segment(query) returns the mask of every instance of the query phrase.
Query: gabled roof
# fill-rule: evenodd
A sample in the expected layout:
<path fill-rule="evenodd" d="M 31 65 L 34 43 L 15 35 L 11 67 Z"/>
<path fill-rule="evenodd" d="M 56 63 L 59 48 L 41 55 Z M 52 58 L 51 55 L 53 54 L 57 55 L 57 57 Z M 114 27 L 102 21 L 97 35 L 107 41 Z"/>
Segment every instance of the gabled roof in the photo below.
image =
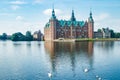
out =
<path fill-rule="evenodd" d="M 46 23 L 45 28 L 49 28 L 50 27 L 50 23 L 48 23 L 50 22 Z"/>
<path fill-rule="evenodd" d="M 102 28 L 102 30 L 105 34 L 106 33 L 110 32 L 109 29 L 110 28 Z"/>
<path fill-rule="evenodd" d="M 84 21 L 75 21 L 67 20 L 69 21 L 63 20 L 59 20 L 59 23 L 61 27 L 68 26 L 68 27 L 72 26 L 77 27 L 78 26 L 82 27 L 86 24 L 85 23 Z"/>
<path fill-rule="evenodd" d="M 81 27 L 85 26 L 85 23 L 87 22 L 81 21 L 75 21 L 67 20 L 69 21 L 63 20 L 59 20 L 58 22 L 61 28 L 62 27 L 66 27 L 64 26 L 68 27 L 72 27 L 70 26 L 77 27 L 77 26 Z M 50 27 L 50 22 L 49 22 L 45 25 L 45 29 L 46 28 Z"/>

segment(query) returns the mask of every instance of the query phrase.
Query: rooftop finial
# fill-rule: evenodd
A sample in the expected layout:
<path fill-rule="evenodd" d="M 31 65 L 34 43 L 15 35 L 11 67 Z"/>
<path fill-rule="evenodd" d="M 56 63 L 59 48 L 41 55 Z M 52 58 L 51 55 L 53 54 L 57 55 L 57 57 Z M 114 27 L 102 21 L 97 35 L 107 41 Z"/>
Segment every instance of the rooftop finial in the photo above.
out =
<path fill-rule="evenodd" d="M 74 15 L 74 10 L 72 8 L 72 12 L 71 21 L 75 21 L 76 19 Z"/>
<path fill-rule="evenodd" d="M 54 2 L 52 5 L 52 9 L 54 10 Z"/>
<path fill-rule="evenodd" d="M 54 8 L 54 4 L 51 6 L 53 7 L 52 14 L 52 19 L 56 19 Z"/>
<path fill-rule="evenodd" d="M 94 22 L 93 18 L 92 17 L 92 12 L 90 7 L 90 9 L 89 20 L 90 22 Z"/>
<path fill-rule="evenodd" d="M 90 7 L 90 17 L 92 17 L 92 12 Z"/>
<path fill-rule="evenodd" d="M 90 12 L 92 9 L 93 8 L 90 8 Z"/>

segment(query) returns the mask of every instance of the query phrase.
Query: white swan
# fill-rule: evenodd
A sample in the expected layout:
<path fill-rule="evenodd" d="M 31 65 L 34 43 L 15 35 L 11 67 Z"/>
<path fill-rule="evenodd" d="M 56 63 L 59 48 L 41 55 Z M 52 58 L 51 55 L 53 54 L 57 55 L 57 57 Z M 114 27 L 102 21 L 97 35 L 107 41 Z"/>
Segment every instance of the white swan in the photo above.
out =
<path fill-rule="evenodd" d="M 100 76 L 96 75 L 96 79 L 97 78 Z"/>
<path fill-rule="evenodd" d="M 52 77 L 52 73 L 50 71 L 48 74 L 49 79 L 50 78 Z"/>
<path fill-rule="evenodd" d="M 103 79 L 99 77 L 98 80 L 102 80 Z"/>
<path fill-rule="evenodd" d="M 85 68 L 84 71 L 85 73 L 89 71 L 89 69 Z"/>
<path fill-rule="evenodd" d="M 97 80 L 102 80 L 102 78 L 97 75 L 96 76 Z"/>

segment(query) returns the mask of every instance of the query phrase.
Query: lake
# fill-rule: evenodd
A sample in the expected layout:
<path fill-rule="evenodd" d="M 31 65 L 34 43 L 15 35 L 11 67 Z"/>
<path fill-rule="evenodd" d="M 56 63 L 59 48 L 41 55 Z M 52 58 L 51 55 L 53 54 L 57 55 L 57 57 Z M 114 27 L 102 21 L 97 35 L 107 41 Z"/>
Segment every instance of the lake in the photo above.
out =
<path fill-rule="evenodd" d="M 4 41 L 0 41 L 0 80 L 120 80 L 120 49 L 120 42 L 118 41 L 113 41 L 85 42 L 41 42 L 37 41 L 29 42 L 20 42 Z M 50 72 L 52 73 L 52 77 L 50 78 L 48 77 L 48 73 Z M 88 71 L 86 72 L 83 70 L 87 69 Z"/>

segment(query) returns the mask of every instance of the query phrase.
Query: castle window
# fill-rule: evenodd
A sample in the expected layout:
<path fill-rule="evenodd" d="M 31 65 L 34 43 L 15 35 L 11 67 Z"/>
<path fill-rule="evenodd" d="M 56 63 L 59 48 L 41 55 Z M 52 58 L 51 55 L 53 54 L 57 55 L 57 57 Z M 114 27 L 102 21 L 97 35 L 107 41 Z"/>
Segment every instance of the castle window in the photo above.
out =
<path fill-rule="evenodd" d="M 80 29 L 77 29 L 78 32 L 80 32 Z"/>
<path fill-rule="evenodd" d="M 75 31 L 75 29 L 72 30 Z"/>

